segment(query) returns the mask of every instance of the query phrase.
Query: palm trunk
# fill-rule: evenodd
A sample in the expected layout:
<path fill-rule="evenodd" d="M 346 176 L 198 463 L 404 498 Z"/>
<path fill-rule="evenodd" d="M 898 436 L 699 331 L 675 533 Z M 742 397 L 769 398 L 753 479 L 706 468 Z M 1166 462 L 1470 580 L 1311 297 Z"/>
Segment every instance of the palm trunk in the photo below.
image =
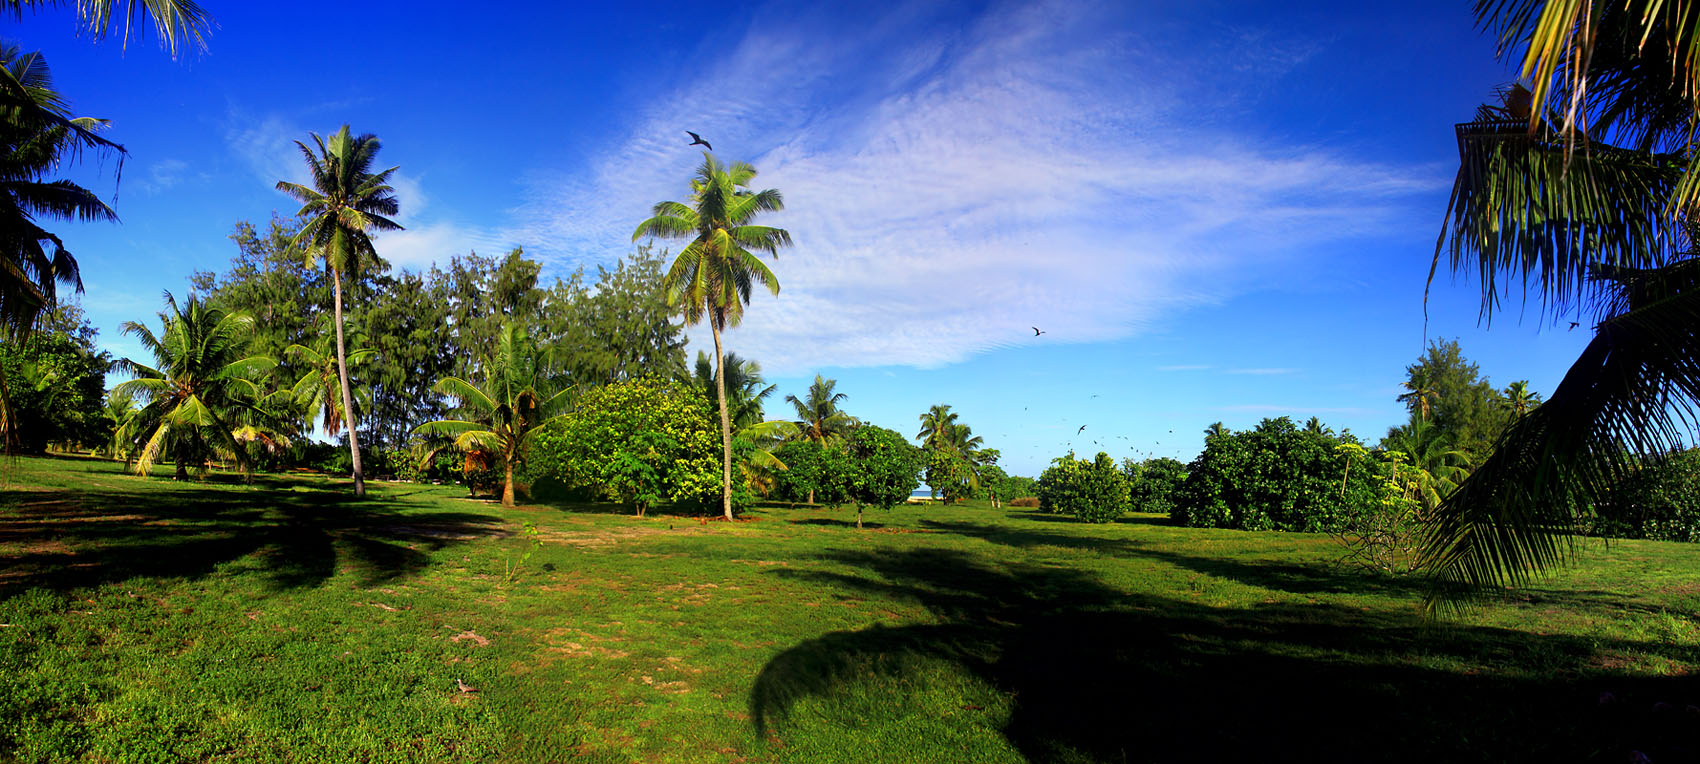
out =
<path fill-rule="evenodd" d="M 501 502 L 503 507 L 510 508 L 515 506 L 514 477 L 513 459 L 507 459 L 505 469 L 504 485 Z"/>
<path fill-rule="evenodd" d="M 808 492 L 807 503 L 811 505 L 811 506 L 815 504 L 815 492 L 812 488 Z"/>
<path fill-rule="evenodd" d="M 863 528 L 862 516 L 863 514 L 863 509 L 862 505 L 858 503 L 857 508 L 857 519 L 856 521 L 858 530 Z"/>
<path fill-rule="evenodd" d="M 346 361 L 342 313 L 341 273 L 333 268 L 334 312 L 337 360 L 345 420 L 351 454 L 353 483 L 356 497 L 365 497 L 365 492 L 361 459 L 354 417 L 350 384 Z"/>
<path fill-rule="evenodd" d="M 725 388 L 723 368 L 723 351 L 720 330 L 719 315 L 709 317 L 715 348 L 715 377 L 718 399 L 723 451 L 723 487 L 722 499 L 723 513 L 726 520 L 731 521 L 733 517 L 731 498 L 731 479 L 730 474 L 731 446 L 730 425 Z"/>

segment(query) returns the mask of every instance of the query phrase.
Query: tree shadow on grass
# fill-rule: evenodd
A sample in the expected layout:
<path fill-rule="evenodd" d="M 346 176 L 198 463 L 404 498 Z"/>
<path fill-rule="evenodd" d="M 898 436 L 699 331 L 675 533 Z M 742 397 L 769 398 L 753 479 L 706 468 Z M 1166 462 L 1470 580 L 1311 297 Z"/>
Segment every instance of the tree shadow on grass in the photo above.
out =
<path fill-rule="evenodd" d="M 1233 609 L 1113 590 L 1085 572 L 1042 565 L 988 563 L 960 551 L 935 549 L 828 554 L 851 573 L 781 569 L 768 572 L 870 597 L 919 603 L 932 613 L 935 623 L 832 633 L 789 647 L 765 665 L 750 690 L 749 714 L 758 735 L 783 734 L 788 712 L 797 702 L 876 675 L 902 680 L 923 663 L 948 662 L 1011 695 L 1014 708 L 1002 733 L 1031 761 L 1625 761 L 1635 749 L 1658 761 L 1693 761 L 1700 752 L 1700 723 L 1684 713 L 1653 709 L 1656 700 L 1682 707 L 1700 700 L 1694 678 L 1628 677 L 1599 667 L 1601 655 L 1638 654 L 1691 663 L 1700 657 L 1693 648 L 1650 642 L 1533 634 L 1478 626 L 1431 627 L 1412 614 L 1323 605 L 1265 604 Z M 1619 702 L 1601 704 L 1602 690 Z"/>
<path fill-rule="evenodd" d="M 805 519 L 789 519 L 788 524 L 806 526 L 819 526 L 839 528 L 846 528 L 854 530 L 857 526 L 854 520 L 845 520 L 830 518 L 809 518 Z M 863 521 L 862 529 L 866 530 L 886 528 L 884 524 L 872 521 Z"/>
<path fill-rule="evenodd" d="M 81 490 L 57 488 L 0 493 L 0 599 L 35 587 L 62 590 L 136 578 L 199 578 L 226 564 L 252 555 L 263 563 L 268 586 L 278 590 L 317 585 L 342 570 L 354 573 L 363 586 L 371 586 L 417 573 L 430 563 L 432 551 L 476 537 L 502 534 L 500 518 L 478 513 L 423 510 L 403 500 L 405 492 L 381 492 L 357 502 L 343 490 L 326 489 L 323 483 L 278 476 L 257 476 L 254 485 L 220 486 L 223 481 L 189 484 L 125 477 L 102 481 L 103 487 Z"/>
<path fill-rule="evenodd" d="M 1393 594 L 1415 594 L 1424 590 L 1424 581 L 1414 577 L 1398 577 L 1373 574 L 1349 565 L 1313 565 L 1275 561 L 1248 561 L 1216 556 L 1191 555 L 1124 537 L 1100 537 L 1071 533 L 968 522 L 923 520 L 922 525 L 930 529 L 971 537 L 1006 546 L 1025 549 L 1041 546 L 1053 546 L 1088 550 L 1111 556 L 1140 558 L 1164 562 L 1196 572 L 1259 587 L 1299 594 L 1352 593 L 1378 592 Z"/>

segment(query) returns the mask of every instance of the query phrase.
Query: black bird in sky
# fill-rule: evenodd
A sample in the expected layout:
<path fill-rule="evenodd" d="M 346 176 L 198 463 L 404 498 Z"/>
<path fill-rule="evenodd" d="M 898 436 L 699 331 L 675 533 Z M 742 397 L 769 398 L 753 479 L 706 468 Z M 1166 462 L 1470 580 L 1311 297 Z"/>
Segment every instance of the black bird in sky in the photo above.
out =
<path fill-rule="evenodd" d="M 1046 333 L 1035 326 L 1036 327 L 1032 327 L 1035 333 L 1036 337 Z"/>
<path fill-rule="evenodd" d="M 708 150 L 712 151 L 712 146 L 706 141 L 702 139 L 699 135 L 694 132 L 686 130 L 685 132 L 693 138 L 693 142 L 687 145 L 704 145 Z"/>
<path fill-rule="evenodd" d="M 1086 425 L 1081 425 L 1077 431 L 1077 435 L 1079 435 L 1085 429 Z"/>
<path fill-rule="evenodd" d="M 1570 330 L 1573 330 L 1579 326 L 1579 322 L 1573 322 L 1569 322 L 1569 326 Z"/>

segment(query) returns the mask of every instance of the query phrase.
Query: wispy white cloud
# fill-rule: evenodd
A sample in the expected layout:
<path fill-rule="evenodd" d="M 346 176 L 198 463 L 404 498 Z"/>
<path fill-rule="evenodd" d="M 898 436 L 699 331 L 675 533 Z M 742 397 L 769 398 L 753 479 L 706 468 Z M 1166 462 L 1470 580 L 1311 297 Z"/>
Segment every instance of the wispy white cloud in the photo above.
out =
<path fill-rule="evenodd" d="M 790 229 L 797 245 L 773 263 L 784 289 L 777 301 L 759 294 L 732 343 L 779 376 L 827 366 L 901 364 L 928 367 L 957 362 L 978 352 L 1036 341 L 1029 326 L 1045 327 L 1044 342 L 1089 342 L 1124 338 L 1191 306 L 1214 301 L 1277 273 L 1285 260 L 1320 243 L 1384 229 L 1413 193 L 1435 190 L 1447 180 L 1431 170 L 1360 162 L 1317 148 L 1276 144 L 1254 128 L 1202 126 L 1184 85 L 1206 74 L 1176 71 L 1176 61 L 1155 56 L 1136 38 L 1107 34 L 1099 11 L 1073 2 L 994 7 L 969 28 L 920 35 L 902 19 L 849 40 L 805 18 L 756 26 L 698 77 L 672 83 L 584 174 L 533 176 L 514 237 L 563 266 L 625 252 L 633 228 L 658 199 L 685 199 L 688 174 L 700 162 L 681 130 L 696 129 L 729 159 L 753 158 L 762 172 L 755 186 L 782 189 L 788 209 L 766 221 Z M 1308 55 L 1302 44 L 1264 42 L 1267 58 L 1294 67 Z"/>
<path fill-rule="evenodd" d="M 1199 371 L 1213 368 L 1207 365 L 1189 364 L 1181 364 L 1179 365 L 1168 365 L 1155 367 L 1157 371 L 1162 372 Z"/>
<path fill-rule="evenodd" d="M 183 160 L 167 158 L 155 161 L 148 165 L 138 183 L 142 193 L 151 195 L 165 192 L 187 181 L 203 181 L 208 178 L 207 174 L 191 172 L 191 165 Z"/>

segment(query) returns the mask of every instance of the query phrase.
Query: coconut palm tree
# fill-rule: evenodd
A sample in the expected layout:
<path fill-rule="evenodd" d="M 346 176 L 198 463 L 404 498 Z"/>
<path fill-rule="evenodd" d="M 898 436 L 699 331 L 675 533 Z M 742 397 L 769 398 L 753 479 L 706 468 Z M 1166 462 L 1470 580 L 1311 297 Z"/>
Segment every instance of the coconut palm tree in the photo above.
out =
<path fill-rule="evenodd" d="M 305 221 L 291 243 L 297 248 L 306 245 L 311 257 L 322 258 L 332 275 L 337 364 L 352 461 L 355 496 L 365 496 L 364 484 L 344 340 L 342 285 L 344 275 L 356 278 L 369 267 L 383 269 L 388 266 L 377 254 L 368 232 L 403 229 L 388 217 L 398 213 L 399 205 L 388 182 L 397 166 L 376 173 L 370 172 L 381 143 L 376 136 L 368 133 L 353 138 L 346 123 L 328 141 L 311 132 L 317 150 L 295 141 L 310 169 L 312 187 L 281 180 L 275 186 L 304 204 L 296 214 Z"/>
<path fill-rule="evenodd" d="M 919 416 L 921 427 L 915 438 L 920 441 L 923 448 L 940 449 L 952 435 L 957 424 L 958 414 L 950 411 L 951 406 L 946 404 L 933 404 L 927 412 Z"/>
<path fill-rule="evenodd" d="M 1462 595 L 1512 583 L 1569 558 L 1578 511 L 1606 497 L 1640 460 L 1680 445 L 1700 405 L 1700 262 L 1694 246 L 1700 182 L 1695 173 L 1692 128 L 1700 114 L 1700 70 L 1691 65 L 1700 49 L 1694 26 L 1677 6 L 1642 0 L 1612 3 L 1532 2 L 1477 4 L 1482 22 L 1523 65 L 1521 87 L 1508 90 L 1502 106 L 1483 107 L 1475 121 L 1457 126 L 1461 162 L 1433 268 L 1438 271 L 1443 250 L 1453 273 L 1477 275 L 1483 290 L 1482 317 L 1490 321 L 1503 293 L 1530 284 L 1540 295 L 1543 316 L 1591 325 L 1595 335 L 1546 401 L 1509 426 L 1489 455 L 1440 507 L 1425 540 L 1423 561 L 1445 594 Z M 1431 596 L 1431 605 L 1456 599 Z"/>
<path fill-rule="evenodd" d="M 304 410 L 305 417 L 310 427 L 313 419 L 321 419 L 320 426 L 326 436 L 335 439 L 347 422 L 354 420 L 342 408 L 339 387 L 338 359 L 331 344 L 332 337 L 327 335 L 319 340 L 313 348 L 293 343 L 284 350 L 285 359 L 304 368 L 305 372 L 289 390 L 293 398 Z M 375 356 L 377 351 L 363 347 L 347 354 L 347 362 L 351 365 L 358 365 Z M 364 407 L 363 389 L 355 391 L 354 402 L 357 411 Z"/>
<path fill-rule="evenodd" d="M 836 380 L 827 379 L 817 374 L 803 399 L 788 394 L 784 399 L 792 405 L 797 416 L 794 422 L 800 432 L 800 437 L 823 446 L 835 446 L 859 423 L 855 418 L 841 411 L 837 404 L 848 397 L 845 393 L 835 393 Z"/>
<path fill-rule="evenodd" d="M 502 507 L 515 506 L 514 469 L 525 461 L 526 448 L 543 427 L 564 417 L 571 389 L 551 393 L 541 388 L 549 378 L 547 360 L 522 327 L 509 323 L 499 331 L 495 355 L 486 369 L 484 386 L 480 387 L 456 377 L 443 378 L 432 389 L 457 400 L 463 418 L 434 421 L 419 425 L 412 432 L 430 437 L 451 438 L 449 444 L 465 452 L 481 452 L 494 456 L 504 469 Z M 427 465 L 444 445 L 430 450 L 420 462 Z"/>
<path fill-rule="evenodd" d="M 121 4 L 124 10 L 122 24 L 114 23 L 114 0 L 78 0 L 75 4 L 79 18 L 79 31 L 87 32 L 97 41 L 105 38 L 116 27 L 121 29 L 122 44 L 127 48 L 132 28 L 139 30 L 151 19 L 162 44 L 174 59 L 179 55 L 179 48 L 192 42 L 195 47 L 204 49 L 212 21 L 194 0 L 130 0 Z M 0 0 L 0 16 L 19 20 L 25 10 L 33 11 L 46 7 L 58 7 L 72 3 L 67 0 Z"/>
<path fill-rule="evenodd" d="M 741 162 L 725 167 L 708 152 L 691 183 L 691 204 L 665 200 L 652 207 L 652 217 L 639 224 L 633 235 L 633 242 L 645 236 L 691 239 L 674 260 L 662 280 L 669 305 L 680 308 L 688 324 L 708 321 L 715 345 L 716 391 L 720 412 L 723 453 L 723 513 L 731 520 L 731 424 L 725 389 L 723 331 L 740 323 L 754 286 L 760 284 L 776 297 L 780 288 L 776 276 L 751 249 L 777 255 L 778 248 L 792 244 L 790 234 L 783 229 L 751 224 L 759 213 L 784 209 L 782 195 L 776 190 L 751 191 L 748 186 L 758 173 L 752 165 Z"/>
<path fill-rule="evenodd" d="M 1528 380 L 1519 380 L 1511 383 L 1504 391 L 1505 397 L 1501 404 L 1512 413 L 1514 419 L 1520 419 L 1541 403 L 1541 396 L 1530 389 Z"/>
<path fill-rule="evenodd" d="M 274 418 L 264 408 L 259 378 L 276 363 L 270 358 L 244 355 L 255 325 L 251 317 L 207 305 L 191 294 L 181 307 L 168 291 L 165 295 L 167 310 L 158 314 L 163 328 L 158 335 L 141 323 L 125 322 L 120 333 L 132 336 L 154 357 L 152 367 L 127 358 L 118 361 L 113 368 L 137 377 L 113 388 L 113 397 L 132 396 L 141 406 L 127 417 L 115 436 L 116 443 L 138 445 L 136 473 L 147 476 L 158 459 L 167 454 L 175 461 L 177 479 L 186 479 L 191 463 L 200 468 L 212 454 L 234 459 L 251 481 L 252 464 L 236 437 L 238 427 L 275 425 Z"/>

